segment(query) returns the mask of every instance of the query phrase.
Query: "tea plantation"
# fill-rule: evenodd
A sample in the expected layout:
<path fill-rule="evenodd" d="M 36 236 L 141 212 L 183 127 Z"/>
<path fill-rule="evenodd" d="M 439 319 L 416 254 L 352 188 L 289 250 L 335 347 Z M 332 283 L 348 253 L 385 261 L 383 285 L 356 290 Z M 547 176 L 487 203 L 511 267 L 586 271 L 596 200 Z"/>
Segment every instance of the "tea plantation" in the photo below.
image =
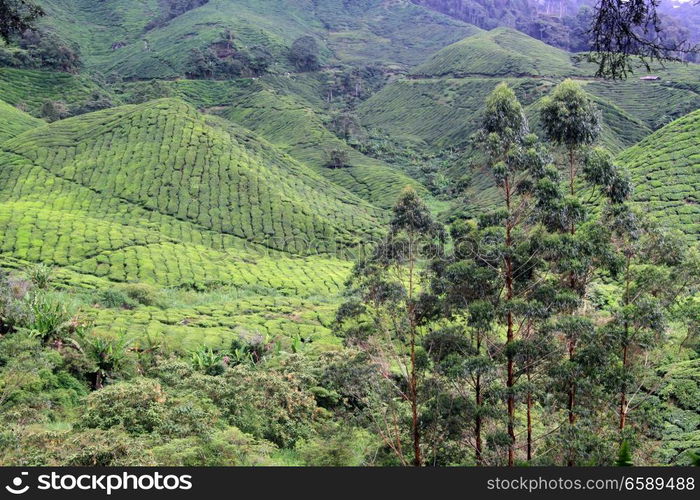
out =
<path fill-rule="evenodd" d="M 571 54 L 509 27 L 486 30 L 434 11 L 415 0 L 33 0 L 46 10 L 34 29 L 0 42 L 0 123 L 0 424 L 0 465 L 410 465 L 412 401 L 423 425 L 423 462 L 438 465 L 504 465 L 513 441 L 518 462 L 525 463 L 525 421 L 534 420 L 534 465 L 563 465 L 574 433 L 576 465 L 611 464 L 629 434 L 636 464 L 689 464 L 699 444 L 698 288 L 679 291 L 680 302 L 649 284 L 656 280 L 670 288 L 700 234 L 700 65 L 673 63 L 651 69 L 656 79 L 641 81 L 641 67 L 624 82 L 599 79 L 585 54 Z M 499 157 L 513 173 L 516 218 L 491 211 L 504 201 L 494 181 L 502 162 L 487 158 L 481 134 L 489 97 L 503 81 L 514 91 L 532 132 L 545 139 L 540 111 L 563 80 L 574 79 L 600 112 L 602 130 L 592 146 L 605 146 L 635 185 L 632 206 L 673 231 L 644 234 L 655 255 L 589 222 L 603 212 L 590 202 L 567 186 L 534 155 Z M 577 183 L 599 174 L 607 196 L 626 193 L 625 175 L 601 161 L 601 172 L 582 171 Z M 523 264 L 529 269 L 509 275 L 518 310 L 505 315 L 503 263 Z M 617 432 L 618 392 L 630 393 L 628 435 Z M 552 218 L 545 221 L 530 195 L 550 188 Z M 646 314 L 627 344 L 628 324 L 617 321 L 629 309 Z M 572 324 L 585 330 L 576 351 L 562 349 Z M 484 417 L 484 456 L 475 457 L 475 421 Z M 622 273 L 643 294 L 623 305 Z M 606 239 L 605 257 L 586 247 L 585 234 Z M 57 43 L 47 60 L 29 59 L 47 39 Z M 510 224 L 517 246 L 501 243 L 501 219 Z M 467 257 L 470 243 L 482 244 L 493 256 Z M 535 364 L 511 355 L 509 345 L 531 351 Z M 407 228 L 406 207 L 420 213 L 420 228 Z M 502 318 L 519 317 L 514 344 Z M 397 427 L 395 443 L 376 430 L 377 424 Z M 422 244 L 401 253 L 415 229 Z M 368 252 L 378 240 L 386 243 L 387 256 Z M 575 395 L 578 428 L 558 426 L 573 416 Z M 624 244 L 637 251 L 621 269 Z M 557 161 L 563 151 L 553 140 L 546 145 Z M 429 261 L 428 252 L 438 250 L 450 261 Z M 529 161 L 539 164 L 522 177 L 520 168 Z M 514 394 L 516 410 L 510 416 L 506 396 Z M 504 432 L 511 417 L 518 439 Z M 375 259 L 368 267 L 355 264 L 369 254 Z M 418 359 L 418 381 L 407 376 Z M 454 9 L 472 9 L 463 2 L 450 2 Z M 463 232 L 464 242 L 443 236 Z M 471 324 L 483 312 L 484 325 Z M 76 64 L 59 66 L 70 55 Z"/>
<path fill-rule="evenodd" d="M 555 48 L 513 29 L 507 28 L 498 28 L 493 30 L 474 35 L 442 49 L 424 63 L 412 70 L 412 74 L 418 76 L 502 76 L 526 76 L 541 77 L 572 76 L 583 73 L 573 65 L 570 53 Z"/>
<path fill-rule="evenodd" d="M 53 0 L 44 3 L 49 14 L 42 22 L 48 28 L 77 43 L 87 66 L 104 74 L 116 73 L 126 78 L 170 78 L 183 75 L 187 68 L 187 53 L 193 49 L 203 49 L 220 40 L 221 33 L 228 28 L 235 36 L 234 46 L 238 49 L 262 47 L 271 54 L 272 71 L 279 73 L 294 70 L 287 56 L 288 48 L 295 39 L 311 34 L 321 43 L 324 58 L 330 61 L 351 63 L 372 61 L 376 63 L 402 66 L 416 64 L 444 46 L 480 31 L 476 27 L 406 2 L 387 3 L 380 0 L 310 2 L 306 0 L 212 0 L 192 3 L 195 7 L 167 21 L 156 22 L 159 0 L 94 2 L 90 0 Z"/>
<path fill-rule="evenodd" d="M 669 124 L 622 153 L 618 160 L 631 171 L 636 188 L 636 199 L 640 204 L 666 223 L 672 225 L 687 234 L 695 238 L 700 237 L 700 111 L 696 111 Z"/>

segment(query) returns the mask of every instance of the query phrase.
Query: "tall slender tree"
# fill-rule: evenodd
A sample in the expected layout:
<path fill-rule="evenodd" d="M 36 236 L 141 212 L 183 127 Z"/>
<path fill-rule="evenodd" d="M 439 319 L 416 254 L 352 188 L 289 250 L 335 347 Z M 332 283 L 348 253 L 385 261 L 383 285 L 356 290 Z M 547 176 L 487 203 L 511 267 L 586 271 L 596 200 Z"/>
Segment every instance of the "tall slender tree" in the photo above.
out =
<path fill-rule="evenodd" d="M 354 332 L 368 337 L 358 344 L 372 351 L 374 355 L 385 359 L 385 366 L 396 364 L 401 367 L 400 376 L 404 381 L 396 387 L 401 398 L 408 404 L 410 411 L 410 435 L 413 465 L 420 466 L 424 463 L 422 450 L 420 412 L 420 373 L 419 353 L 422 317 L 418 306 L 421 298 L 421 291 L 427 288 L 428 284 L 422 270 L 426 262 L 440 249 L 444 234 L 443 227 L 434 221 L 427 207 L 412 188 L 406 188 L 395 205 L 386 238 L 377 245 L 368 258 L 360 260 L 356 265 L 348 282 L 350 299 L 339 311 L 338 320 L 341 325 L 354 324 Z M 401 461 L 405 461 L 398 436 L 390 445 Z M 357 321 L 367 327 L 357 329 Z M 356 336 L 347 338 L 351 341 L 358 340 Z"/>
<path fill-rule="evenodd" d="M 700 277 L 700 262 L 696 253 L 689 250 L 686 243 L 681 237 L 661 227 L 643 214 L 636 213 L 627 204 L 608 208 L 604 215 L 606 224 L 613 229 L 613 241 L 622 264 L 616 281 L 620 290 L 620 300 L 612 308 L 612 319 L 608 326 L 609 334 L 614 338 L 619 357 L 613 374 L 618 386 L 618 425 L 623 442 L 630 411 L 639 404 L 634 401 L 643 383 L 650 351 L 664 342 L 667 325 L 673 310 L 696 290 Z"/>
<path fill-rule="evenodd" d="M 577 392 L 582 373 L 591 373 L 590 368 L 582 366 L 580 362 L 588 363 L 591 359 L 576 355 L 580 340 L 585 338 L 594 341 L 591 322 L 581 311 L 591 280 L 597 270 L 615 264 L 611 249 L 611 233 L 592 213 L 591 208 L 602 201 L 614 204 L 622 203 L 631 194 L 631 185 L 624 172 L 613 163 L 610 154 L 604 150 L 592 147 L 600 132 L 600 113 L 592 101 L 576 82 L 566 79 L 542 103 L 540 118 L 547 137 L 559 150 L 563 159 L 561 169 L 566 172 L 564 182 L 550 188 L 547 199 L 547 220 L 551 230 L 560 233 L 552 244 L 550 257 L 553 264 L 553 271 L 562 277 L 562 284 L 578 297 L 559 322 L 567 358 L 567 376 L 566 403 L 569 427 L 568 432 L 572 432 L 577 418 Z M 572 442 L 566 464 L 575 465 L 575 454 Z"/>
<path fill-rule="evenodd" d="M 506 84 L 499 84 L 487 99 L 481 133 L 489 167 L 500 195 L 501 206 L 495 211 L 480 218 L 471 258 L 481 265 L 489 266 L 496 270 L 501 280 L 502 287 L 493 299 L 497 317 L 505 332 L 506 339 L 503 348 L 505 363 L 508 451 L 507 464 L 513 466 L 516 458 L 516 384 L 522 373 L 517 372 L 516 360 L 523 335 L 543 318 L 535 312 L 542 309 L 537 297 L 541 287 L 548 283 L 541 273 L 545 250 L 541 244 L 545 229 L 538 223 L 540 210 L 539 191 L 546 192 L 545 185 L 554 183 L 557 173 L 549 165 L 549 157 L 534 135 L 528 133 L 528 125 L 523 110 L 514 93 Z M 532 402 L 528 399 L 528 410 Z M 552 310 L 547 305 L 544 310 Z"/>

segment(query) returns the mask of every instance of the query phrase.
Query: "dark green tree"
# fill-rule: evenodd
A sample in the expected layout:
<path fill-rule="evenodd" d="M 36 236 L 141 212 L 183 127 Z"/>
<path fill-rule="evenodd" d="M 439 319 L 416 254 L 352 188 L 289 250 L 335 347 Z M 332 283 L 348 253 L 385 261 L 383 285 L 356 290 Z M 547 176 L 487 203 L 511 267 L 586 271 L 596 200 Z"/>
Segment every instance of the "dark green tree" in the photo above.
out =
<path fill-rule="evenodd" d="M 617 263 L 612 246 L 612 236 L 609 228 L 592 215 L 591 207 L 598 203 L 619 204 L 630 196 L 631 185 L 625 173 L 615 165 L 609 153 L 592 147 L 600 132 L 600 114 L 591 100 L 576 82 L 568 80 L 558 86 L 542 105 L 540 116 L 546 136 L 563 153 L 562 170 L 568 172 L 562 182 L 549 182 L 542 190 L 541 206 L 548 227 L 555 235 L 548 246 L 552 272 L 561 278 L 561 284 L 576 298 L 558 321 L 557 333 L 563 340 L 567 357 L 557 379 L 566 386 L 566 402 L 569 428 L 564 431 L 573 435 L 577 417 L 577 398 L 583 394 L 579 382 L 586 373 L 595 378 L 596 370 L 591 364 L 593 360 L 604 364 L 595 326 L 582 310 L 589 286 L 597 271 L 614 267 Z M 574 465 L 576 453 L 574 443 L 569 439 L 568 465 Z M 593 379 L 584 381 L 593 394 Z"/>
<path fill-rule="evenodd" d="M 620 301 L 612 307 L 612 320 L 608 325 L 608 332 L 614 339 L 619 357 L 613 379 L 617 381 L 618 391 L 619 431 L 624 433 L 630 411 L 640 404 L 634 404 L 633 397 L 638 394 L 649 368 L 645 363 L 651 351 L 665 341 L 665 334 L 674 311 L 692 295 L 700 282 L 700 262 L 696 253 L 690 251 L 682 237 L 667 230 L 625 205 L 610 206 L 604 215 L 604 222 L 613 229 L 613 241 L 622 264 L 616 281 L 620 290 Z"/>
<path fill-rule="evenodd" d="M 26 30 L 33 28 L 35 20 L 44 15 L 44 10 L 33 2 L 26 0 L 0 0 L 0 39 L 9 43 L 12 36 L 21 33 Z"/>
<path fill-rule="evenodd" d="M 524 338 L 534 331 L 534 326 L 556 310 L 554 303 L 540 303 L 542 287 L 548 285 L 547 280 L 539 276 L 543 263 L 544 249 L 541 245 L 546 229 L 537 222 L 542 205 L 539 199 L 547 184 L 553 184 L 557 176 L 557 171 L 549 166 L 549 156 L 533 134 L 528 134 L 528 124 L 521 106 L 512 90 L 505 84 L 499 84 L 487 100 L 481 134 L 489 166 L 500 195 L 501 206 L 495 211 L 480 218 L 478 225 L 478 234 L 474 239 L 471 258 L 482 265 L 488 265 L 497 270 L 502 287 L 492 299 L 496 312 L 497 323 L 505 330 L 506 339 L 503 351 L 506 361 L 506 392 L 508 448 L 508 465 L 514 465 L 516 446 L 516 382 L 522 374 L 516 372 L 519 346 Z M 546 300 L 562 300 L 556 293 Z M 529 416 L 532 400 L 527 398 Z"/>
<path fill-rule="evenodd" d="M 419 307 L 421 300 L 421 290 L 427 286 L 425 275 L 421 271 L 426 259 L 439 250 L 444 237 L 442 227 L 434 221 L 427 207 L 412 188 L 406 188 L 395 205 L 387 236 L 375 248 L 368 257 L 359 261 L 355 266 L 348 283 L 350 299 L 338 311 L 338 321 L 348 343 L 354 343 L 371 351 L 374 356 L 386 360 L 386 366 L 399 365 L 401 382 L 396 386 L 401 399 L 408 403 L 410 410 L 412 459 L 411 463 L 416 466 L 423 465 L 420 413 L 419 373 L 425 365 L 419 343 L 422 332 L 423 316 Z M 387 441 L 402 463 L 408 463 L 401 450 L 400 437 L 395 436 Z"/>
<path fill-rule="evenodd" d="M 316 40 L 313 36 L 306 35 L 295 40 L 290 48 L 289 57 L 291 61 L 299 71 L 314 71 L 320 67 L 320 51 Z"/>

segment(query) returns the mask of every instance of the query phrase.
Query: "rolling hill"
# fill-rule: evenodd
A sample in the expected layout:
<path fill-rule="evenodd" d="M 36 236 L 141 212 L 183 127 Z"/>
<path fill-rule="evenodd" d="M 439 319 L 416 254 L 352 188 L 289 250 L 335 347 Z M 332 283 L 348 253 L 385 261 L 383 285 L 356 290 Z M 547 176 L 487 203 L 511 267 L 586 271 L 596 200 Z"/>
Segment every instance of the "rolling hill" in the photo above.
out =
<path fill-rule="evenodd" d="M 378 130 L 428 151 L 468 147 L 471 135 L 479 128 L 484 99 L 499 82 L 506 81 L 512 86 L 522 103 L 526 106 L 533 130 L 537 132 L 537 102 L 566 77 L 578 79 L 603 112 L 603 130 L 601 142 L 616 153 L 631 146 L 668 122 L 700 107 L 700 95 L 692 83 L 700 78 L 700 66 L 675 63 L 653 69 L 659 80 L 646 82 L 634 77 L 626 81 L 606 81 L 592 78 L 593 68 L 579 56 L 575 57 L 512 29 L 499 28 L 474 35 L 443 49 L 404 77 L 393 81 L 358 106 L 358 116 L 367 128 Z"/>
<path fill-rule="evenodd" d="M 102 88 L 87 76 L 56 72 L 33 70 L 25 70 L 0 67 L 0 99 L 11 105 L 21 107 L 34 116 L 39 116 L 42 106 L 47 100 L 56 101 L 61 101 L 68 105 L 81 105 L 104 96 L 108 96 L 109 92 Z"/>
<path fill-rule="evenodd" d="M 635 199 L 639 204 L 665 223 L 682 231 L 693 238 L 700 238 L 700 109 L 667 125 L 619 155 L 618 160 L 630 170 L 635 187 Z"/>
<path fill-rule="evenodd" d="M 508 76 L 513 77 L 526 76 L 541 77 L 572 76 L 581 73 L 581 70 L 575 67 L 570 54 L 526 35 L 516 30 L 508 28 L 498 28 L 493 30 L 476 34 L 444 48 L 411 71 L 412 75 L 425 77 L 456 76 Z"/>
<path fill-rule="evenodd" d="M 377 63 L 391 65 L 412 65 L 445 46 L 478 31 L 475 27 L 416 5 L 407 0 L 388 2 L 377 0 L 344 1 L 334 0 L 319 2 L 307 0 L 215 0 L 192 2 L 192 8 L 170 19 L 157 22 L 161 10 L 160 0 L 110 0 L 102 2 L 87 0 L 43 0 L 42 4 L 49 14 L 44 23 L 64 39 L 78 44 L 87 67 L 105 73 L 117 73 L 126 78 L 164 78 L 182 76 L 187 70 L 187 54 L 192 48 L 204 49 L 219 40 L 222 30 L 229 29 L 234 33 L 236 48 L 264 47 L 272 56 L 274 73 L 294 70 L 287 57 L 289 48 L 295 39 L 311 34 L 320 42 L 324 59 L 334 63 Z"/>
<path fill-rule="evenodd" d="M 0 143 L 34 127 L 40 126 L 44 122 L 0 100 Z"/>
<path fill-rule="evenodd" d="M 250 128 L 295 158 L 338 185 L 381 208 L 391 208 L 404 186 L 411 185 L 420 191 L 424 190 L 416 181 L 378 160 L 366 156 L 354 150 L 328 130 L 317 113 L 301 100 L 292 96 L 280 94 L 269 88 L 254 88 L 238 97 L 232 105 L 225 108 L 221 113 L 226 119 Z M 343 151 L 347 158 L 345 166 L 338 168 L 329 168 L 328 164 L 330 151 Z"/>
<path fill-rule="evenodd" d="M 51 175 L 108 199 L 114 199 L 224 235 L 229 235 L 279 250 L 302 254 L 307 251 L 303 245 L 313 243 L 321 253 L 332 252 L 344 246 L 355 246 L 372 227 L 377 211 L 280 153 L 250 133 L 205 117 L 181 101 L 166 99 L 87 114 L 26 132 L 4 144 L 3 149 L 16 158 L 43 168 Z"/>

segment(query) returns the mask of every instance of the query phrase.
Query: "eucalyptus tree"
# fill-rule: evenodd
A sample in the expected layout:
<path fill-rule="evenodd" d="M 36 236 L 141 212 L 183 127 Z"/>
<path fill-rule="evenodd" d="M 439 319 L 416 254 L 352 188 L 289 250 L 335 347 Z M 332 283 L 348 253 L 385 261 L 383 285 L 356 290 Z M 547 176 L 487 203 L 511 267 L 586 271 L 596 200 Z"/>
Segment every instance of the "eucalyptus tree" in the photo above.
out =
<path fill-rule="evenodd" d="M 451 236 L 454 243 L 453 250 L 450 254 L 435 260 L 432 264 L 432 295 L 438 299 L 437 316 L 448 320 L 448 326 L 434 330 L 425 339 L 424 346 L 435 364 L 436 372 L 443 375 L 448 382 L 448 389 L 462 402 L 449 405 L 460 409 L 473 436 L 474 461 L 478 465 L 486 464 L 484 453 L 484 439 L 486 422 L 497 415 L 498 392 L 496 382 L 498 376 L 494 348 L 497 344 L 496 331 L 496 300 L 502 284 L 501 277 L 496 267 L 487 265 L 474 259 L 474 249 L 478 244 L 479 233 L 476 225 L 458 220 L 451 228 Z M 458 426 L 454 426 L 458 435 L 464 434 Z M 454 420 L 454 416 L 448 415 L 449 420 Z"/>
<path fill-rule="evenodd" d="M 347 342 L 355 344 L 371 353 L 385 367 L 387 379 L 395 367 L 399 368 L 401 382 L 394 387 L 400 397 L 410 408 L 410 430 L 412 453 L 411 463 L 416 466 L 423 465 L 421 436 L 419 379 L 423 355 L 419 345 L 424 318 L 420 305 L 422 296 L 428 288 L 425 265 L 435 254 L 441 252 L 444 230 L 432 217 L 427 207 L 412 188 L 406 187 L 393 209 L 393 214 L 386 237 L 375 247 L 368 257 L 357 261 L 348 282 L 348 300 L 338 311 L 337 320 L 340 331 L 344 333 Z M 407 462 L 401 447 L 401 435 L 384 440 L 403 464 Z"/>
<path fill-rule="evenodd" d="M 508 465 L 514 465 L 516 448 L 516 384 L 521 373 L 516 373 L 516 360 L 523 336 L 554 309 L 538 303 L 537 298 L 540 288 L 548 283 L 543 258 L 546 252 L 542 244 L 547 231 L 539 222 L 543 206 L 539 194 L 547 192 L 547 185 L 556 186 L 557 171 L 549 166 L 549 156 L 533 134 L 529 134 L 528 125 L 523 109 L 512 90 L 502 82 L 487 99 L 481 133 L 489 168 L 500 196 L 500 206 L 492 212 L 483 215 L 479 220 L 470 258 L 480 265 L 492 268 L 498 276 L 500 287 L 491 299 L 496 312 L 496 322 L 505 330 L 506 338 L 502 351 L 505 357 L 506 371 L 505 397 L 507 409 Z"/>
<path fill-rule="evenodd" d="M 617 383 L 619 420 L 618 425 L 623 441 L 629 414 L 639 403 L 635 404 L 634 398 L 639 396 L 640 390 L 645 382 L 650 353 L 664 341 L 669 322 L 677 308 L 696 292 L 700 281 L 700 260 L 696 251 L 691 250 L 681 236 L 666 229 L 626 205 L 608 208 L 604 215 L 606 224 L 613 229 L 613 242 L 623 264 L 616 281 L 619 288 L 619 299 L 612 307 L 612 319 L 608 325 L 608 331 L 615 341 L 618 357 L 613 379 Z"/>
<path fill-rule="evenodd" d="M 618 263 L 612 244 L 612 233 L 596 216 L 595 207 L 605 204 L 616 205 L 624 202 L 630 196 L 632 188 L 625 172 L 615 164 L 607 150 L 592 147 L 600 132 L 600 114 L 595 105 L 575 81 L 567 80 L 558 86 L 542 104 L 540 116 L 546 137 L 561 151 L 563 160 L 560 170 L 564 172 L 562 181 L 549 183 L 541 202 L 547 226 L 555 235 L 549 243 L 551 269 L 560 279 L 561 285 L 567 288 L 576 298 L 558 321 L 558 333 L 563 339 L 567 358 L 559 377 L 566 385 L 566 404 L 569 428 L 573 428 L 577 418 L 577 393 L 585 374 L 595 378 L 597 371 L 589 365 L 593 358 L 604 364 L 602 357 L 589 356 L 590 352 L 600 352 L 601 345 L 595 335 L 596 327 L 582 309 L 591 281 L 598 271 L 615 268 Z M 575 465 L 575 453 L 572 443 L 567 460 L 567 465 Z M 582 340 L 591 344 L 578 355 Z"/>

